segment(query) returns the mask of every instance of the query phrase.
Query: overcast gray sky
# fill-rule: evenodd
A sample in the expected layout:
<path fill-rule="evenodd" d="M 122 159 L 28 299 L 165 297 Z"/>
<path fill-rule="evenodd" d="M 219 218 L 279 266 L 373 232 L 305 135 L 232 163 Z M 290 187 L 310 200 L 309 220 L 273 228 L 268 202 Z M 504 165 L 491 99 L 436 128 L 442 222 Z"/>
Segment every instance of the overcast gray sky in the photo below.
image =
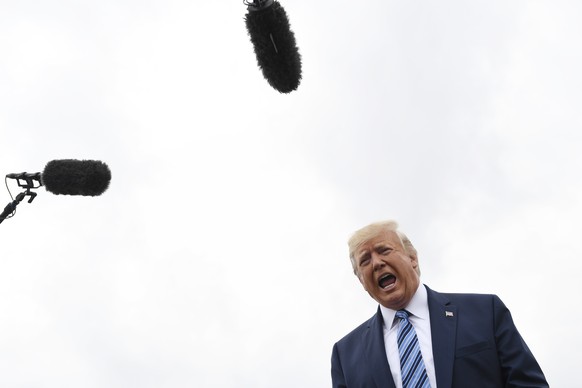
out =
<path fill-rule="evenodd" d="M 113 176 L 109 190 L 97 198 L 55 196 L 40 188 L 34 203 L 20 203 L 15 217 L 0 224 L 0 387 L 140 387 L 330 387 L 330 360 L 332 344 L 373 314 L 377 306 L 350 271 L 346 240 L 355 229 L 374 221 L 395 218 L 418 249 L 423 282 L 439 292 L 494 292 L 503 299 L 553 387 L 571 387 L 582 338 L 577 329 L 582 316 L 580 308 L 582 185 L 582 89 L 581 4 L 576 1 L 354 1 L 281 2 L 287 12 L 303 59 L 303 80 L 297 92 L 281 96 L 262 78 L 244 24 L 245 7 L 241 1 L 17 1 L 0 0 L 0 128 L 2 139 L 0 174 L 40 171 L 52 159 L 97 159 L 109 164 Z M 11 201 L 6 189 L 0 196 L 1 207 Z M 21 192 L 11 180 L 12 195 Z"/>

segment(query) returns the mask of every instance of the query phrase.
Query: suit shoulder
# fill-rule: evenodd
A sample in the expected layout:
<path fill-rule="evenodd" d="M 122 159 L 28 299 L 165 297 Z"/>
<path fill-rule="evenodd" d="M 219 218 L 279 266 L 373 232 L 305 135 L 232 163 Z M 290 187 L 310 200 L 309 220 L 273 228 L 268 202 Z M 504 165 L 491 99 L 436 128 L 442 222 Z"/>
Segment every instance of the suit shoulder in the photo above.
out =
<path fill-rule="evenodd" d="M 375 320 L 382 319 L 377 316 L 380 314 L 376 314 L 370 318 L 351 331 L 339 340 L 337 343 L 338 346 L 347 345 L 355 341 L 359 341 L 362 334 L 369 330 L 376 324 Z"/>
<path fill-rule="evenodd" d="M 506 309 L 505 305 L 497 295 L 493 294 L 467 293 L 441 293 L 430 290 L 428 298 L 443 304 L 453 304 L 453 305 L 471 307 L 483 309 L 483 308 L 490 309 L 498 309 L 496 308 Z"/>
<path fill-rule="evenodd" d="M 463 303 L 467 302 L 476 303 L 490 303 L 495 300 L 500 300 L 498 296 L 494 294 L 469 293 L 468 293 L 438 293 L 442 296 L 448 299 L 454 303 Z"/>

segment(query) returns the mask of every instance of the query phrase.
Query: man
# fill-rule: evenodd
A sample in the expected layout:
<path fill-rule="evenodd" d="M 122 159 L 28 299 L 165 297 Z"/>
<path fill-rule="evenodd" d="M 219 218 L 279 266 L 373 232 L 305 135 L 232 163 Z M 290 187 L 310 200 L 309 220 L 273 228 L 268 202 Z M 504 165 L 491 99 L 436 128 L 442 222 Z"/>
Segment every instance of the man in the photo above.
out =
<path fill-rule="evenodd" d="M 332 356 L 332 382 L 334 388 L 390 388 L 427 387 L 436 388 L 523 387 L 548 387 L 543 372 L 515 327 L 509 311 L 496 295 L 438 293 L 420 283 L 420 272 L 417 254 L 409 239 L 397 229 L 397 222 L 388 221 L 369 225 L 357 231 L 349 241 L 350 257 L 354 272 L 369 295 L 380 304 L 377 313 L 334 345 Z"/>

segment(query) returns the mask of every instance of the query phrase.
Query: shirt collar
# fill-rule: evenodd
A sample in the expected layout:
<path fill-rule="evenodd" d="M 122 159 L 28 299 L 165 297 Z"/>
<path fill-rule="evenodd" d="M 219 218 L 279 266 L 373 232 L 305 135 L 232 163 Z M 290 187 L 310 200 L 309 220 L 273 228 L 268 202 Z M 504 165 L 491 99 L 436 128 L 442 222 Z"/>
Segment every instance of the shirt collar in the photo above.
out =
<path fill-rule="evenodd" d="M 420 283 L 415 293 L 409 303 L 405 308 L 411 315 L 418 318 L 422 320 L 428 320 L 429 318 L 428 300 L 426 288 Z M 393 326 L 394 322 L 395 315 L 397 310 L 393 310 L 380 305 L 381 312 L 385 325 L 389 328 Z"/>

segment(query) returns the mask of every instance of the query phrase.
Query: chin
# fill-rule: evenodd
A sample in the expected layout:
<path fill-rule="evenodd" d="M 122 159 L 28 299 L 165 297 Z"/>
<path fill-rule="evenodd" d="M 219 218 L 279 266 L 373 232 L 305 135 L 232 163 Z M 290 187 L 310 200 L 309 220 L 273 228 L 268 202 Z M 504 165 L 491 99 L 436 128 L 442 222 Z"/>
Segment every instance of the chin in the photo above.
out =
<path fill-rule="evenodd" d="M 378 302 L 386 307 L 391 309 L 394 310 L 398 310 L 403 308 L 407 305 L 406 301 L 403 300 L 398 298 L 394 299 L 395 298 L 392 298 L 388 300 L 385 299 Z"/>

